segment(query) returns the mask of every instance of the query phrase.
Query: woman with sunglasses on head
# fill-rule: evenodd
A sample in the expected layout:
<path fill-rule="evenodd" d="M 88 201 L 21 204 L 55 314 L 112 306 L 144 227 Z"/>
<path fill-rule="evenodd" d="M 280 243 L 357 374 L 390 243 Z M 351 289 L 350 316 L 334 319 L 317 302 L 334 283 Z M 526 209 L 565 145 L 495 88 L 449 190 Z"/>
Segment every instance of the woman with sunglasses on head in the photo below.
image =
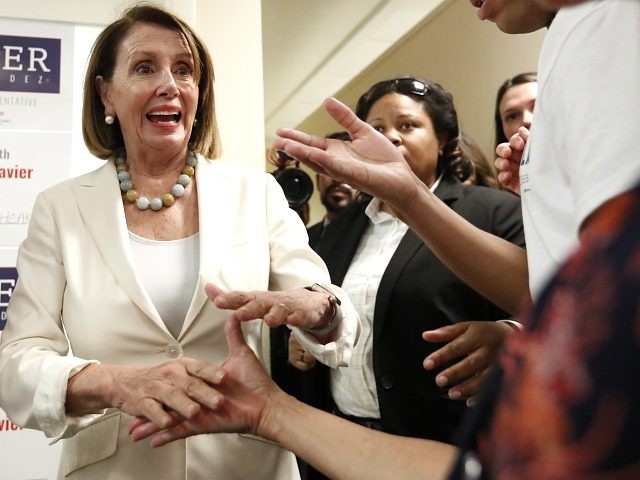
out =
<path fill-rule="evenodd" d="M 374 197 L 369 203 L 355 202 L 328 226 L 317 250 L 328 266 L 333 281 L 347 292 L 359 313 L 362 324 L 361 339 L 355 348 L 350 366 L 328 373 L 335 414 L 385 432 L 449 442 L 465 408 L 464 400 L 472 395 L 491 364 L 496 350 L 513 328 L 507 323 L 494 321 L 507 318 L 507 314 L 457 278 L 384 202 Z M 400 77 L 375 84 L 357 102 L 357 115 L 383 134 L 401 153 L 421 182 L 453 210 L 479 228 L 521 246 L 524 242 L 519 199 L 505 192 L 492 189 L 460 184 L 451 166 L 460 157 L 458 120 L 451 95 L 436 83 L 414 77 Z M 457 351 L 456 365 L 442 365 L 442 352 L 434 353 L 440 345 L 424 341 L 440 343 L 457 338 L 447 349 Z M 290 351 L 290 362 L 301 369 L 313 362 L 294 344 Z M 429 333 L 423 340 L 425 330 L 437 330 Z M 474 255 L 461 250 L 460 255 Z"/>

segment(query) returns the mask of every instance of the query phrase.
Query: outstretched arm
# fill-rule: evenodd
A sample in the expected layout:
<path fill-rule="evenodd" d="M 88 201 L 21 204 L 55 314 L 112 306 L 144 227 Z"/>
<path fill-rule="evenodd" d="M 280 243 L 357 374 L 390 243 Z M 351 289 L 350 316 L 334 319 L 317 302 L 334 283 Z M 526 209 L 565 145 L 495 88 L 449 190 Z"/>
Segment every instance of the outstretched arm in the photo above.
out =
<path fill-rule="evenodd" d="M 456 447 L 429 440 L 400 437 L 370 430 L 304 404 L 280 390 L 266 373 L 244 340 L 239 319 L 231 315 L 224 328 L 231 354 L 220 367 L 197 361 L 190 361 L 187 368 L 193 376 L 215 386 L 224 396 L 224 400 L 214 402 L 212 411 L 205 409 L 195 418 L 183 420 L 174 414 L 174 427 L 161 431 L 151 423 L 138 419 L 130 426 L 130 433 L 135 441 L 152 435 L 151 444 L 157 447 L 180 438 L 202 433 L 229 432 L 250 432 L 279 443 L 330 477 L 338 480 L 387 479 L 445 478 L 457 453 Z M 207 398 L 198 398 L 206 404 Z"/>
<path fill-rule="evenodd" d="M 384 136 L 362 121 L 346 106 L 332 97 L 324 101 L 325 110 L 352 136 L 352 142 L 321 138 L 291 129 L 279 129 L 275 147 L 298 159 L 320 173 L 325 173 L 384 200 L 394 210 L 398 217 L 410 226 L 442 261 L 466 283 L 509 313 L 517 313 L 523 299 L 529 296 L 526 252 L 520 247 L 477 228 L 458 215 L 431 193 L 413 173 L 400 152 Z M 459 252 L 474 252 L 474 255 L 464 255 Z"/>

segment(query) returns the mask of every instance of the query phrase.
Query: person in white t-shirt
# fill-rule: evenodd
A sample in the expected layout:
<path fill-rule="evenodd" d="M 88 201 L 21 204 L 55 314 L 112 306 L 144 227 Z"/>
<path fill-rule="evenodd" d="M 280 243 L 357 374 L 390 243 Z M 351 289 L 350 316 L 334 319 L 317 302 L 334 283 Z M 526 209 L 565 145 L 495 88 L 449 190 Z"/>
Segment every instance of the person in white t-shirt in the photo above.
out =
<path fill-rule="evenodd" d="M 606 201 L 629 189 L 640 176 L 640 163 L 633 154 L 635 140 L 640 134 L 640 118 L 637 114 L 640 92 L 636 79 L 640 78 L 640 32 L 638 26 L 640 3 L 623 0 L 607 1 L 599 0 L 563 10 L 555 19 L 545 41 L 541 55 L 538 74 L 541 85 L 537 100 L 535 117 L 527 149 L 522 154 L 528 131 L 521 129 L 520 137 L 513 138 L 510 145 L 498 146 L 499 159 L 495 162 L 500 171 L 519 169 L 531 289 L 534 297 L 577 243 L 579 233 L 585 221 Z M 585 49 L 585 43 L 594 46 Z"/>
<path fill-rule="evenodd" d="M 444 262 L 468 283 L 509 312 L 518 312 L 524 298 L 535 296 L 548 277 L 576 244 L 581 225 L 602 203 L 628 188 L 640 175 L 640 163 L 632 160 L 633 143 L 640 135 L 640 121 L 635 110 L 640 103 L 640 92 L 636 83 L 640 69 L 640 31 L 637 27 L 640 3 L 626 0 L 595 0 L 563 9 L 557 16 L 534 5 L 533 0 L 472 0 L 480 18 L 495 21 L 502 30 L 511 33 L 533 31 L 553 22 L 543 48 L 538 71 L 540 84 L 529 157 L 525 157 L 522 178 L 527 252 L 517 251 L 495 237 L 480 232 L 451 213 L 428 192 L 424 192 L 393 151 L 378 135 L 354 120 L 352 111 L 333 98 L 324 103 L 330 115 L 349 131 L 353 140 L 349 145 L 322 139 L 289 129 L 281 129 L 276 145 L 316 169 L 323 171 L 383 198 L 397 209 L 400 218 L 411 226 Z M 520 163 L 524 140 L 514 138 L 510 147 L 501 144 L 498 152 L 513 163 Z M 483 252 L 472 259 L 459 258 L 459 251 Z M 593 47 L 583 47 L 586 41 Z"/>

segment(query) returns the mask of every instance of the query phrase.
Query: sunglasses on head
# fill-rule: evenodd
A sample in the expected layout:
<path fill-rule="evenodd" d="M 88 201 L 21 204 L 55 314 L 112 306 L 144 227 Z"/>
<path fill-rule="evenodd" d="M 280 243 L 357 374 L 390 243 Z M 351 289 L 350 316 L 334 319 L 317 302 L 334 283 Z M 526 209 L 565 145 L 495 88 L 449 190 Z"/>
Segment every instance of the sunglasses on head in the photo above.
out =
<path fill-rule="evenodd" d="M 405 94 L 411 94 L 421 96 L 426 95 L 429 90 L 428 85 L 417 79 L 408 77 L 382 81 L 374 85 L 364 94 L 360 98 L 357 103 L 356 110 L 357 117 L 361 117 L 365 110 L 370 106 L 370 102 L 375 101 L 384 94 L 394 92 Z"/>

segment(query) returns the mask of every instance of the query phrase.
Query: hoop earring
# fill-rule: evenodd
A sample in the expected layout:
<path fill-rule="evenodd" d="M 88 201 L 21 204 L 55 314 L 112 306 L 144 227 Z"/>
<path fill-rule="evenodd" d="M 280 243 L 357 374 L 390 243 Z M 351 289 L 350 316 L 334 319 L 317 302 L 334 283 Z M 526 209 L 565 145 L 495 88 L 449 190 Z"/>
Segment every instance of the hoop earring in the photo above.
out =
<path fill-rule="evenodd" d="M 113 115 L 107 114 L 104 119 L 104 120 L 107 125 L 111 125 L 115 122 L 115 118 Z"/>

